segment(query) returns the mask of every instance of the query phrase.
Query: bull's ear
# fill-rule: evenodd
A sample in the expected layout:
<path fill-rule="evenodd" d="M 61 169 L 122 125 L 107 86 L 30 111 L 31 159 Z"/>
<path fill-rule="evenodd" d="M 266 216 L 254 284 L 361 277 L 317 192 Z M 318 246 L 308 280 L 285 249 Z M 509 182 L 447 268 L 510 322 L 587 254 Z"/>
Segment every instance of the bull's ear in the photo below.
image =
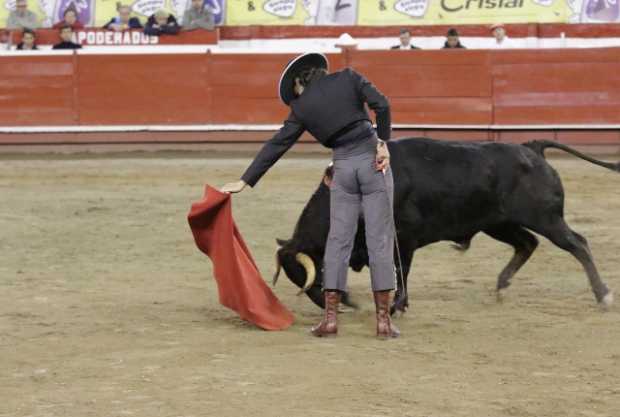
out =
<path fill-rule="evenodd" d="M 278 238 L 276 238 L 276 240 L 277 244 L 281 247 L 286 246 L 290 241 L 291 240 L 286 240 Z"/>

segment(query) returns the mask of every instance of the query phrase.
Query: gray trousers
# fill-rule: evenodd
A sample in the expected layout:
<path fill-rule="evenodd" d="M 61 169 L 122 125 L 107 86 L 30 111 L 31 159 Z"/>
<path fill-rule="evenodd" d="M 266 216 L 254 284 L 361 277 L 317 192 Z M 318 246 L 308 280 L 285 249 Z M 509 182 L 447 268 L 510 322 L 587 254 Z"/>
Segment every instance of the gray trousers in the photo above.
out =
<path fill-rule="evenodd" d="M 355 143 L 334 149 L 334 174 L 330 194 L 330 227 L 324 259 L 324 289 L 346 291 L 347 285 L 347 274 L 360 214 L 364 215 L 366 240 L 368 251 L 372 291 L 394 290 L 395 285 L 393 212 L 393 181 L 391 169 L 387 169 L 385 173 L 376 170 L 375 165 L 377 139 L 373 136 Z"/>

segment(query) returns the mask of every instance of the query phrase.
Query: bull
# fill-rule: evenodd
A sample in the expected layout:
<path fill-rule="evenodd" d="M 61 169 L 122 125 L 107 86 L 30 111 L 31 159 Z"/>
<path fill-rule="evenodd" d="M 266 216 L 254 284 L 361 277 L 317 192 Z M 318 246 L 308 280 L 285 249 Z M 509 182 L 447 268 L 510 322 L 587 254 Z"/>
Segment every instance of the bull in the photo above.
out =
<path fill-rule="evenodd" d="M 421 138 L 404 138 L 388 142 L 394 179 L 394 215 L 398 247 L 395 251 L 397 274 L 397 289 L 391 311 L 405 312 L 408 307 L 407 279 L 416 249 L 440 241 L 453 241 L 457 249 L 467 250 L 474 235 L 481 232 L 514 248 L 514 254 L 497 279 L 497 295 L 501 300 L 513 277 L 532 255 L 539 243 L 533 232 L 545 237 L 560 248 L 571 253 L 583 265 L 596 301 L 606 309 L 613 303 L 613 293 L 600 278 L 586 239 L 568 226 L 564 218 L 564 190 L 558 173 L 545 159 L 545 149 L 554 148 L 613 171 L 620 172 L 620 163 L 609 163 L 592 158 L 570 147 L 551 141 L 533 141 L 521 144 L 453 142 Z M 329 228 L 329 185 L 333 172 L 328 168 L 321 183 L 304 208 L 290 240 L 277 239 L 275 284 L 282 268 L 293 283 L 317 305 L 323 309 L 322 284 L 323 259 Z M 360 219 L 349 264 L 352 269 L 358 272 L 368 265 L 363 218 Z M 348 294 L 343 294 L 343 304 L 355 307 Z"/>

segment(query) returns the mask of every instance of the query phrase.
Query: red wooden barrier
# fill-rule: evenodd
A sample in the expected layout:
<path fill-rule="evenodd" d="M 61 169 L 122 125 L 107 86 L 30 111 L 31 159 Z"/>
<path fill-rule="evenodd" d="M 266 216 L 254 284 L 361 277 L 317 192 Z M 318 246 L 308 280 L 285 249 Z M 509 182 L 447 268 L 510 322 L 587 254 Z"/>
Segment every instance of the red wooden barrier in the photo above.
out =
<path fill-rule="evenodd" d="M 219 39 L 219 29 L 212 31 L 204 30 L 182 31 L 176 35 L 153 37 L 143 35 L 143 31 L 139 29 L 135 30 L 130 30 L 119 33 L 98 28 L 88 28 L 76 31 L 76 37 L 75 41 L 83 45 L 150 45 L 154 44 L 167 45 L 183 44 L 208 45 L 214 45 L 218 43 Z M 36 41 L 38 45 L 52 45 L 60 42 L 59 31 L 52 29 L 38 29 L 36 32 Z M 12 44 L 18 44 L 21 40 L 21 31 L 13 31 L 12 38 Z"/>
<path fill-rule="evenodd" d="M 64 56 L 28 57 L 0 57 L 0 125 L 70 125 L 77 124 L 74 111 L 75 105 L 75 69 L 73 56 Z"/>
<path fill-rule="evenodd" d="M 163 55 L 79 55 L 79 81 L 78 86 L 80 123 L 88 125 L 109 124 L 179 124 L 202 123 L 209 119 L 207 86 L 208 82 L 206 71 L 207 54 Z"/>
<path fill-rule="evenodd" d="M 620 102 L 620 75 L 619 50 L 615 48 L 586 50 L 512 51 L 493 51 L 492 59 L 494 124 L 620 124 L 620 113 L 617 109 Z"/>
<path fill-rule="evenodd" d="M 258 38 L 269 39 L 337 37 L 346 32 L 355 37 L 394 37 L 396 43 L 401 26 L 224 26 L 220 28 L 221 34 L 221 39 L 234 40 L 254 39 Z M 524 24 L 509 24 L 505 26 L 510 37 L 560 37 L 562 32 L 569 37 L 597 38 L 602 37 L 620 37 L 620 25 L 614 23 L 602 24 L 579 24 L 528 23 Z M 402 26 L 410 30 L 413 36 L 445 36 L 448 29 L 456 26 L 461 36 L 470 36 L 481 37 L 490 36 L 490 25 L 480 24 L 478 25 L 406 25 Z"/>
<path fill-rule="evenodd" d="M 288 114 L 288 108 L 279 101 L 277 90 L 278 81 L 282 70 L 296 54 L 272 54 L 258 55 L 236 54 L 211 54 L 209 72 L 211 105 L 210 122 L 216 124 L 262 124 L 281 123 Z M 341 54 L 328 54 L 331 70 L 338 70 L 344 68 L 344 60 Z"/>
<path fill-rule="evenodd" d="M 279 124 L 289 110 L 278 101 L 276 86 L 281 70 L 293 56 L 288 54 L 206 54 L 75 55 L 7 56 L 0 57 L 0 88 L 0 125 L 9 126 L 43 125 L 161 125 L 206 124 Z M 422 125 L 481 125 L 620 124 L 620 114 L 617 110 L 620 99 L 620 48 L 586 50 L 486 51 L 418 51 L 414 54 L 403 51 L 353 51 L 329 56 L 333 71 L 350 64 L 379 86 L 391 99 L 395 123 Z"/>
<path fill-rule="evenodd" d="M 489 55 L 487 51 L 418 51 L 414 54 L 403 51 L 376 51 L 351 53 L 350 65 L 368 77 L 390 98 L 393 108 L 393 118 L 395 123 L 409 124 L 413 120 L 418 124 L 492 124 L 492 108 L 491 104 L 492 84 L 488 63 Z"/>

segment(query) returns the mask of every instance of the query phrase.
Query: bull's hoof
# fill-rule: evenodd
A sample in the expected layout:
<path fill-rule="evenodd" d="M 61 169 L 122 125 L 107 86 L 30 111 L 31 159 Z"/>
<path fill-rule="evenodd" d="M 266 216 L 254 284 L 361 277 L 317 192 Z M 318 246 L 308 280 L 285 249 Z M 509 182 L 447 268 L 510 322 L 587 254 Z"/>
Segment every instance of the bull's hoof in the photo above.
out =
<path fill-rule="evenodd" d="M 613 294 L 613 293 L 610 289 L 607 294 L 603 297 L 599 303 L 599 304 L 603 310 L 607 311 L 608 310 L 612 307 L 614 299 Z"/>
<path fill-rule="evenodd" d="M 353 301 L 349 294 L 350 293 L 342 293 L 341 298 L 341 305 L 343 305 L 350 308 L 347 308 L 349 309 L 343 308 L 344 312 L 351 312 L 358 309 L 359 307 L 357 303 Z"/>
<path fill-rule="evenodd" d="M 403 310 L 396 309 L 392 314 L 392 317 L 396 319 L 399 319 L 403 317 L 406 312 L 407 308 L 406 308 Z"/>
<path fill-rule="evenodd" d="M 498 289 L 496 295 L 496 299 L 498 303 L 502 303 L 506 300 L 508 295 L 508 291 L 507 288 L 501 288 L 503 289 Z"/>
<path fill-rule="evenodd" d="M 398 312 L 398 317 L 400 317 L 406 313 L 409 307 L 408 296 L 406 293 L 402 294 L 397 291 L 395 294 L 393 301 L 392 299 L 392 304 L 390 308 L 390 316 L 395 316 Z"/>
<path fill-rule="evenodd" d="M 408 302 L 407 304 L 401 303 L 396 303 L 391 306 L 390 310 L 390 314 L 392 317 L 399 318 L 401 317 L 407 312 L 408 308 Z"/>

